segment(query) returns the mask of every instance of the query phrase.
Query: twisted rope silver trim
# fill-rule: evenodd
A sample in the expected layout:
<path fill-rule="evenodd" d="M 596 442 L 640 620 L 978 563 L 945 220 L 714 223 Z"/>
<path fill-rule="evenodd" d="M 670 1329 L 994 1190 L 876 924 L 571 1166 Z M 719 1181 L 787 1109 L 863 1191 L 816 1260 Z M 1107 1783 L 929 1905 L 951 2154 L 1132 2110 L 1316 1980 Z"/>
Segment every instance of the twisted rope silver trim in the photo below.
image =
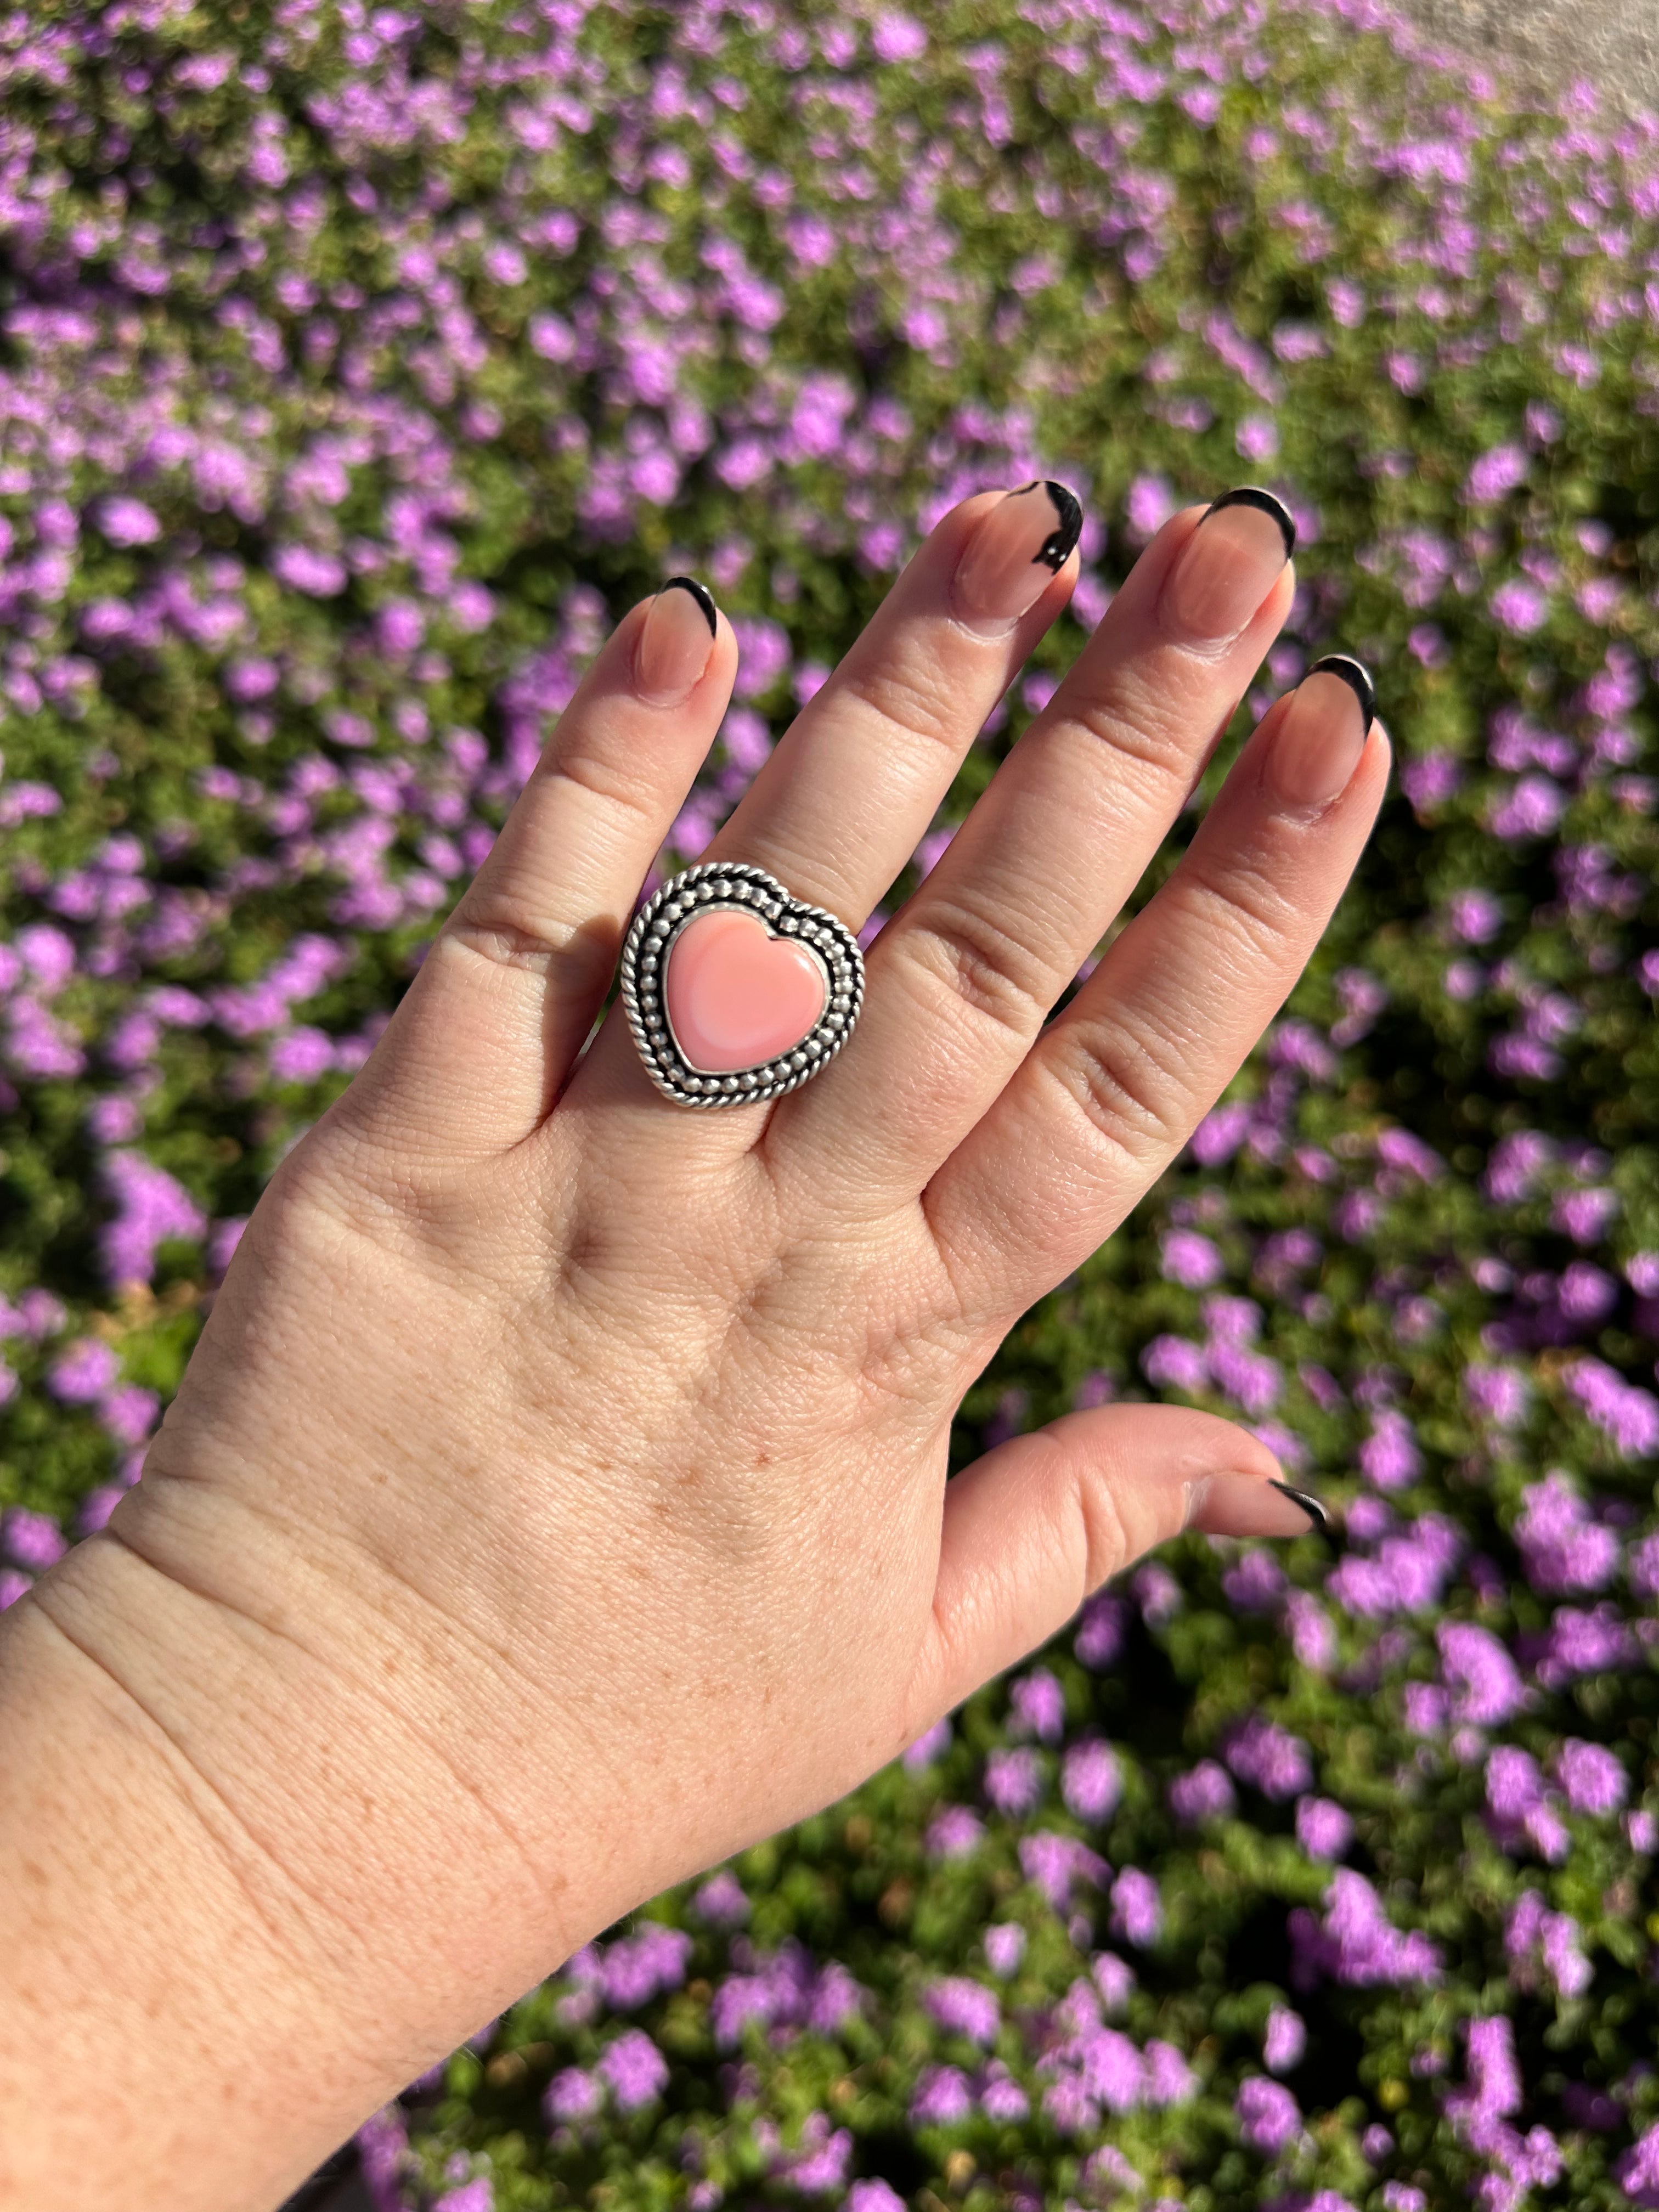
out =
<path fill-rule="evenodd" d="M 769 1101 L 797 1088 L 823 1070 L 846 1042 L 862 1008 L 865 976 L 863 957 L 854 935 L 838 917 L 796 898 L 764 869 L 742 863 L 700 862 L 670 878 L 643 904 L 629 929 L 621 959 L 619 988 L 631 1032 L 647 1071 L 658 1089 L 677 1103 L 705 1109 Z M 750 913 L 763 919 L 770 935 L 801 941 L 823 962 L 830 983 L 823 1015 L 799 1045 L 760 1066 L 728 1074 L 703 1074 L 690 1066 L 675 1042 L 663 994 L 668 954 L 680 929 L 697 915 L 722 909 Z"/>

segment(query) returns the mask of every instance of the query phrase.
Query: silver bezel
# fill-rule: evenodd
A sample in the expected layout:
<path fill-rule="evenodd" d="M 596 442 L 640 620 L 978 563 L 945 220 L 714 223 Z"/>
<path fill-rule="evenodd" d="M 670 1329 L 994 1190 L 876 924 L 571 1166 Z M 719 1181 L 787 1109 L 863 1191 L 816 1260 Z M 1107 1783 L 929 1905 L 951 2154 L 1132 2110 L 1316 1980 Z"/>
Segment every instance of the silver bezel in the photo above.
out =
<path fill-rule="evenodd" d="M 659 1090 L 679 1104 L 704 1109 L 763 1103 L 788 1093 L 821 1072 L 845 1043 L 862 1007 L 865 963 L 856 938 L 837 917 L 796 898 L 765 871 L 749 864 L 700 862 L 670 878 L 641 908 L 629 927 L 622 953 L 619 987 L 629 1024 L 646 1069 Z M 675 1041 L 664 1000 L 663 984 L 668 955 L 679 930 L 697 915 L 725 908 L 758 915 L 772 936 L 799 939 L 823 963 L 830 982 L 824 1012 L 811 1032 L 788 1052 L 759 1066 L 728 1074 L 702 1074 L 689 1065 Z"/>

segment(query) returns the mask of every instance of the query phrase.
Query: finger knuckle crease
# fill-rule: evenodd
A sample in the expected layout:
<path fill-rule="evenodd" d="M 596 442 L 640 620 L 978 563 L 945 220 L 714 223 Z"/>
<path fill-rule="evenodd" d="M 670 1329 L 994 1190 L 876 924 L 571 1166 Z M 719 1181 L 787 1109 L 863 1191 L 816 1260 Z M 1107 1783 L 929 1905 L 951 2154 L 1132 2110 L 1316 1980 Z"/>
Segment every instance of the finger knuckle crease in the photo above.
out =
<path fill-rule="evenodd" d="M 1119 695 L 1079 702 L 1072 716 L 1092 738 L 1127 761 L 1186 789 L 1190 781 L 1196 748 L 1182 718 L 1170 710 L 1170 705 L 1148 696 Z"/>
<path fill-rule="evenodd" d="M 1098 1134 L 1135 1159 L 1168 1146 L 1174 1139 L 1177 1104 L 1185 1089 L 1171 1064 L 1171 1054 L 1121 1024 L 1090 1025 L 1060 1060 L 1056 1074 Z"/>
<path fill-rule="evenodd" d="M 1032 957 L 1020 941 L 996 924 L 988 915 L 962 904 L 933 905 L 918 925 L 913 952 L 926 970 L 944 982 L 955 1000 L 1001 1027 L 1025 1037 L 1041 1018 L 1043 1001 Z"/>
<path fill-rule="evenodd" d="M 1195 895 L 1210 918 L 1230 935 L 1246 939 L 1252 952 L 1271 955 L 1280 948 L 1297 909 L 1267 867 L 1235 856 L 1223 878 L 1200 878 L 1193 885 Z"/>
<path fill-rule="evenodd" d="M 614 769 L 600 753 L 574 745 L 568 752 L 556 755 L 546 771 L 550 781 L 562 782 L 623 815 L 659 827 L 659 808 L 636 787 L 637 769 L 619 763 Z"/>
<path fill-rule="evenodd" d="M 847 680 L 850 694 L 863 708 L 916 742 L 955 753 L 956 729 L 949 686 L 942 681 L 932 681 L 920 670 L 913 672 L 890 666 L 848 672 Z"/>
<path fill-rule="evenodd" d="M 603 945 L 595 936 L 565 925 L 537 920 L 521 902 L 509 896 L 485 895 L 475 902 L 470 899 L 453 916 L 444 935 L 462 950 L 498 965 L 532 969 L 544 969 L 556 960 L 570 969 L 570 988 L 608 975 L 616 957 L 616 944 L 608 939 Z"/>

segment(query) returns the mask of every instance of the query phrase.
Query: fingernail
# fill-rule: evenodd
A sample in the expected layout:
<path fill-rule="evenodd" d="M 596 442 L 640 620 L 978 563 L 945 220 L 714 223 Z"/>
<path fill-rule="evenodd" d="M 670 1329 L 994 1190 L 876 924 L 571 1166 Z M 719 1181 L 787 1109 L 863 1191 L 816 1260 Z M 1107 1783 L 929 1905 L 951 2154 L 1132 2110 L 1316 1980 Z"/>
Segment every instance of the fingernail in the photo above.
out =
<path fill-rule="evenodd" d="M 1287 1538 L 1308 1534 L 1310 1527 L 1328 1527 L 1319 1501 L 1280 1482 L 1236 1473 L 1219 1473 L 1199 1479 L 1189 1501 L 1186 1525 L 1211 1534 L 1242 1537 Z"/>
<path fill-rule="evenodd" d="M 1267 781 L 1280 802 L 1297 808 L 1328 804 L 1346 788 L 1358 765 L 1375 714 L 1375 686 L 1364 665 L 1346 655 L 1333 655 L 1319 660 L 1297 686 L 1268 744 L 1265 764 Z"/>
<path fill-rule="evenodd" d="M 1080 535 L 1083 516 L 1080 502 L 1066 486 L 1052 480 L 1037 480 L 1007 494 L 979 520 L 961 556 L 951 583 L 952 599 L 959 612 L 972 626 L 1000 632 L 1032 607 L 1069 557 Z"/>
<path fill-rule="evenodd" d="M 1212 645 L 1230 642 L 1252 622 L 1290 558 L 1297 538 L 1293 518 L 1273 494 L 1256 487 L 1237 487 L 1212 504 L 1181 552 L 1163 590 L 1161 611 L 1167 626 L 1188 641 Z"/>
<path fill-rule="evenodd" d="M 652 600 L 635 645 L 635 682 L 639 696 L 651 704 L 672 703 L 684 697 L 706 671 L 717 633 L 717 617 L 714 599 L 705 586 L 690 575 L 669 579 Z"/>
<path fill-rule="evenodd" d="M 1334 1538 L 1335 1525 L 1328 1507 L 1316 1495 L 1275 1480 L 1269 1485 L 1296 1504 L 1319 1533 Z"/>

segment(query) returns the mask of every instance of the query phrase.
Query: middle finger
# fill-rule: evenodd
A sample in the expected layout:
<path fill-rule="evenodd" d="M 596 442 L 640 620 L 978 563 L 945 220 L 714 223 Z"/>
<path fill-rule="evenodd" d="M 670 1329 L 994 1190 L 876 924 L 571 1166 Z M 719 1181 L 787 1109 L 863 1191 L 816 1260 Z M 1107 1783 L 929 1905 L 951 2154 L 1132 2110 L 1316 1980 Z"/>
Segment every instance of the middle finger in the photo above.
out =
<path fill-rule="evenodd" d="M 1273 495 L 1243 486 L 1206 508 L 1188 508 L 1170 520 L 1147 548 L 1054 697 L 1018 741 L 941 859 L 869 951 L 867 998 L 859 1027 L 836 1063 L 781 1110 L 767 1141 L 836 1162 L 865 1204 L 914 1195 L 982 1115 L 1024 1056 L 1051 1008 L 1140 878 L 1287 615 L 1294 596 L 1294 522 Z"/>

